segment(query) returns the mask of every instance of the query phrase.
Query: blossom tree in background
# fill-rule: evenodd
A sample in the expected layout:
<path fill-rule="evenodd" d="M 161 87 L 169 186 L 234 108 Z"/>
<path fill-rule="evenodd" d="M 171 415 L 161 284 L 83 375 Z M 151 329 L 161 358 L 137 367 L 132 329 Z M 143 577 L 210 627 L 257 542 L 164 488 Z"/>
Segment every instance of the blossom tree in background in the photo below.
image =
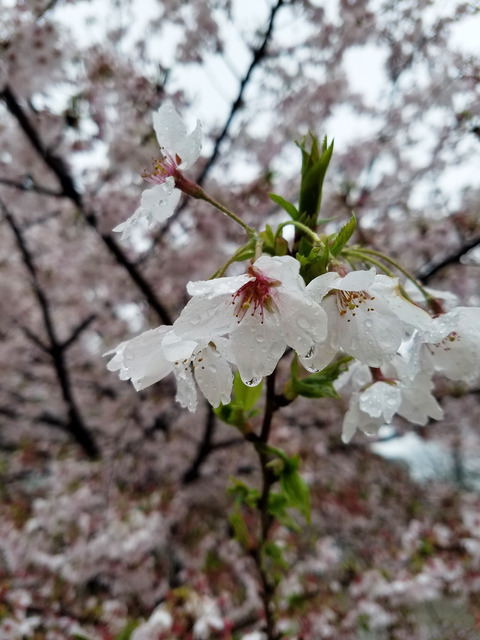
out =
<path fill-rule="evenodd" d="M 243 2 L 155 3 L 114 3 L 104 22 L 105 3 L 7 3 L 0 17 L 0 139 L 0 184 L 4 373 L 0 387 L 2 426 L 1 637 L 174 638 L 371 638 L 475 637 L 479 550 L 476 494 L 437 483 L 420 492 L 402 470 L 372 455 L 360 431 L 374 435 L 382 425 L 426 425 L 421 433 L 453 447 L 457 482 L 467 489 L 464 451 L 478 452 L 476 386 L 478 379 L 478 177 L 471 170 L 478 145 L 478 61 L 461 37 L 477 24 L 478 8 L 472 2 L 333 2 L 279 1 L 242 12 Z M 358 86 L 358 64 L 371 66 L 367 91 Z M 103 352 L 109 351 L 108 368 L 133 381 L 133 388 L 104 371 Z M 317 141 L 321 130 L 336 136 L 335 146 Z"/>

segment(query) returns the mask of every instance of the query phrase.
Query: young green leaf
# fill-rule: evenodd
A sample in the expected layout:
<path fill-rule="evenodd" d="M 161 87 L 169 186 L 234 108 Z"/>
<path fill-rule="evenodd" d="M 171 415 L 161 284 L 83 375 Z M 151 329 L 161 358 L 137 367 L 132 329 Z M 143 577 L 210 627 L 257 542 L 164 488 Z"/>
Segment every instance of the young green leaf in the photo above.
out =
<path fill-rule="evenodd" d="M 344 247 L 350 239 L 355 230 L 356 226 L 356 219 L 354 214 L 352 213 L 350 220 L 344 225 L 334 237 L 333 241 L 330 246 L 330 252 L 335 258 L 339 255 Z"/>
<path fill-rule="evenodd" d="M 268 193 L 271 200 L 277 204 L 287 212 L 293 220 L 297 220 L 299 216 L 299 212 L 294 205 L 285 199 L 283 197 L 273 193 Z"/>

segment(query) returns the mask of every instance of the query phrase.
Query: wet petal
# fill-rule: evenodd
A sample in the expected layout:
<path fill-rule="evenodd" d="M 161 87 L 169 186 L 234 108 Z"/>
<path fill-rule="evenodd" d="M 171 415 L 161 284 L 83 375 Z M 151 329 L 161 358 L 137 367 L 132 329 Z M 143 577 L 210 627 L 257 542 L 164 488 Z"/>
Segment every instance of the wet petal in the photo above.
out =
<path fill-rule="evenodd" d="M 209 402 L 213 407 L 217 407 L 221 404 L 229 404 L 233 382 L 233 374 L 230 366 L 217 350 L 208 346 L 200 351 L 195 360 L 195 377 L 200 389 Z"/>
<path fill-rule="evenodd" d="M 285 293 L 281 292 L 274 298 L 280 316 L 281 328 L 287 344 L 295 350 L 300 357 L 304 357 L 311 351 L 315 344 L 323 342 L 327 335 L 327 316 L 324 310 L 316 303 L 304 294 L 293 291 L 289 291 Z"/>
<path fill-rule="evenodd" d="M 396 385 L 390 384 L 385 382 L 379 381 L 370 386 L 361 393 L 359 400 L 359 406 L 362 411 L 375 418 L 382 418 L 386 423 L 390 423 L 395 413 L 397 412 L 401 402 L 401 389 Z"/>
<path fill-rule="evenodd" d="M 187 285 L 187 292 L 192 296 L 201 296 L 211 300 L 217 296 L 221 296 L 235 293 L 245 284 L 250 281 L 253 281 L 255 278 L 245 274 L 237 276 L 220 278 L 211 280 L 190 282 Z"/>
<path fill-rule="evenodd" d="M 286 347 L 286 343 L 279 331 L 279 319 L 276 313 L 265 312 L 264 317 L 264 323 L 260 321 L 261 317 L 257 313 L 253 316 L 247 314 L 239 324 L 235 331 L 231 333 L 230 338 L 232 353 L 239 370 L 242 380 L 254 387 L 254 383 L 258 384 L 263 377 L 271 374 L 275 368 Z"/>
<path fill-rule="evenodd" d="M 201 148 L 201 126 L 198 120 L 195 130 L 187 136 L 187 132 L 184 122 L 174 107 L 172 102 L 168 101 L 161 106 L 157 112 L 153 114 L 153 123 L 159 145 L 162 148 L 173 158 L 178 154 L 182 161 L 178 168 L 185 170 L 194 163 L 200 154 Z"/>
<path fill-rule="evenodd" d="M 300 264 L 297 260 L 290 256 L 276 256 L 274 257 L 263 255 L 256 260 L 253 267 L 270 279 L 280 281 L 285 289 L 303 291 L 305 290 L 305 285 L 303 279 L 299 274 Z"/>
<path fill-rule="evenodd" d="M 173 367 L 173 371 L 176 379 L 177 389 L 176 400 L 183 408 L 187 408 L 191 412 L 195 412 L 197 405 L 197 392 L 190 363 L 185 364 L 181 364 Z"/>

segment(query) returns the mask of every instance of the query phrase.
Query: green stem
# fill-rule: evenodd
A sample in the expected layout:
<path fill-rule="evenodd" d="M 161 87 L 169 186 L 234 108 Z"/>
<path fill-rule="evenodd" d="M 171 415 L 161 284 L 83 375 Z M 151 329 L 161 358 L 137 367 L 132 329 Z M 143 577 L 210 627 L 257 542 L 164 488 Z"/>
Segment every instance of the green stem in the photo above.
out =
<path fill-rule="evenodd" d="M 316 245 L 321 243 L 321 239 L 314 231 L 304 224 L 297 221 L 291 220 L 292 221 L 287 221 L 278 226 L 277 233 L 277 238 L 279 235 L 279 233 L 285 226 L 292 225 L 303 232 L 304 234 L 310 236 Z"/>
<path fill-rule="evenodd" d="M 422 294 L 427 301 L 432 300 L 432 296 L 426 290 L 418 281 L 414 276 L 413 276 L 403 267 L 395 260 L 375 250 L 366 248 L 361 248 L 360 253 L 376 256 L 382 260 L 393 266 L 405 276 L 409 280 L 413 283 Z"/>
<path fill-rule="evenodd" d="M 248 248 L 249 244 L 249 243 L 243 245 L 238 249 L 234 253 L 209 279 L 215 279 L 223 276 L 226 271 L 230 265 L 237 261 L 238 257 Z"/>
<path fill-rule="evenodd" d="M 200 199 L 204 200 L 223 213 L 242 227 L 249 236 L 253 236 L 257 233 L 255 230 L 245 223 L 237 216 L 232 212 L 225 207 L 209 196 L 202 190 L 201 194 L 197 196 L 199 200 Z"/>

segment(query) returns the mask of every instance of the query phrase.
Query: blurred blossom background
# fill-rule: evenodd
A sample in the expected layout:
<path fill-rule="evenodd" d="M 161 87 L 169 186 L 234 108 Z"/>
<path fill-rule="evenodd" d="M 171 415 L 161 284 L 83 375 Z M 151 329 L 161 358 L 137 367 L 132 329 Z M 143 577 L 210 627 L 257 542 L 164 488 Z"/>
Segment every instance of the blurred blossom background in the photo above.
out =
<path fill-rule="evenodd" d="M 151 114 L 170 98 L 192 131 L 198 118 L 205 134 L 202 155 L 188 175 L 253 227 L 280 222 L 283 214 L 267 195 L 272 191 L 296 202 L 302 155 L 295 144 L 310 132 L 336 140 L 323 194 L 321 218 L 331 218 L 326 230 L 334 232 L 355 212 L 357 241 L 393 256 L 428 287 L 456 294 L 456 305 L 480 306 L 480 4 L 461 0 L 0 0 L 0 349 L 0 638 L 155 640 L 178 638 L 262 640 L 261 608 L 253 565 L 232 537 L 227 517 L 233 503 L 224 490 L 232 474 L 253 485 L 259 480 L 255 457 L 234 430 L 219 422 L 205 404 L 193 415 L 174 404 L 175 387 L 171 377 L 139 393 L 106 369 L 102 354 L 140 331 L 173 322 L 188 299 L 186 282 L 208 279 L 243 241 L 241 231 L 203 202 L 183 199 L 174 216 L 150 233 L 138 232 L 125 242 L 111 230 L 135 211 L 145 184 L 141 175 L 159 153 Z M 312 497 L 312 522 L 296 533 L 280 528 L 275 535 L 285 548 L 290 570 L 278 593 L 279 627 L 288 639 L 384 640 L 471 639 L 480 637 L 480 432 L 479 385 L 441 380 L 436 391 L 446 419 L 418 428 L 398 418 L 376 443 L 359 433 L 347 447 L 340 442 L 341 424 L 349 399 L 299 400 L 276 415 L 271 442 L 300 457 Z M 287 375 L 288 363 L 281 363 L 279 375 Z"/>

